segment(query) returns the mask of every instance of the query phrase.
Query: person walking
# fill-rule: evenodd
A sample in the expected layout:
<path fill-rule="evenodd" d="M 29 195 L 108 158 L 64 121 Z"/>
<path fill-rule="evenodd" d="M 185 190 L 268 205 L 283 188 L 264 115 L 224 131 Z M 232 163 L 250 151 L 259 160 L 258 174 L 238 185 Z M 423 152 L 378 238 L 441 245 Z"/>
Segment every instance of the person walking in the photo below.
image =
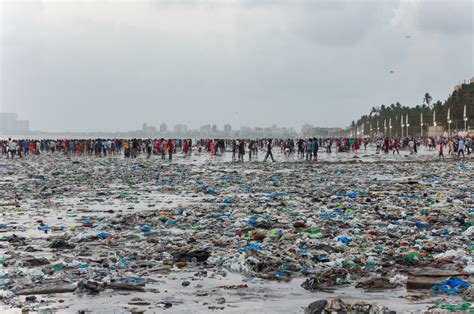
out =
<path fill-rule="evenodd" d="M 267 145 L 267 151 L 266 155 L 264 159 L 265 162 L 269 156 L 270 158 L 271 156 L 272 162 L 275 162 L 272 152 L 272 141 L 273 140 L 269 139 Z"/>
<path fill-rule="evenodd" d="M 439 158 L 443 157 L 441 158 L 445 159 L 445 157 L 443 153 L 443 144 L 441 141 L 439 148 L 439 154 L 438 158 Z"/>

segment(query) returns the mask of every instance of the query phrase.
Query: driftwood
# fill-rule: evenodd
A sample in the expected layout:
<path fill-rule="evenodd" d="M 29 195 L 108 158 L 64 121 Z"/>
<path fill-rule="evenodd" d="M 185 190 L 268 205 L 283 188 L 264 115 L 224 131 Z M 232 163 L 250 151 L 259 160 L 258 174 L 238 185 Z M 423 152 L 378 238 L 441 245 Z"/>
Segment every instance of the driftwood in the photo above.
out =
<path fill-rule="evenodd" d="M 76 285 L 65 284 L 67 285 L 56 285 L 36 287 L 34 288 L 20 290 L 14 293 L 17 295 L 39 295 L 61 293 L 68 293 L 73 292 L 77 289 Z M 117 290 L 136 291 L 141 292 L 145 292 L 144 284 L 132 284 L 116 282 L 115 283 L 111 283 L 106 286 L 106 288 Z"/>
<path fill-rule="evenodd" d="M 75 285 L 57 285 L 55 286 L 49 286 L 37 287 L 30 289 L 29 289 L 20 290 L 14 293 L 17 295 L 38 295 L 45 294 L 64 293 L 68 293 L 73 292 L 77 289 Z"/>
<path fill-rule="evenodd" d="M 407 289 L 411 290 L 412 289 L 430 289 L 436 284 L 440 284 L 443 280 L 449 278 L 447 277 L 431 277 L 425 276 L 423 277 L 419 276 L 417 277 L 409 276 L 407 280 L 407 284 L 406 285 Z"/>
<path fill-rule="evenodd" d="M 144 285 L 140 286 L 136 284 L 119 283 L 118 282 L 114 283 L 111 283 L 107 285 L 107 288 L 115 290 L 122 290 L 135 291 L 144 292 L 145 290 L 143 286 Z"/>

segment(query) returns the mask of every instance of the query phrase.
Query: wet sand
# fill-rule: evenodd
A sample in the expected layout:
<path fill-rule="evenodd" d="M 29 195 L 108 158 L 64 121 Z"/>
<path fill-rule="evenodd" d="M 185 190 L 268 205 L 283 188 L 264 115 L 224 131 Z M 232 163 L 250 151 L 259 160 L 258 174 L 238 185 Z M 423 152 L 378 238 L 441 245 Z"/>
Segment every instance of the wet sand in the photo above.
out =
<path fill-rule="evenodd" d="M 384 188 L 416 179 L 419 189 L 416 193 L 443 194 L 444 199 L 463 192 L 464 198 L 449 205 L 454 210 L 467 213 L 473 206 L 473 180 L 468 174 L 473 172 L 472 157 L 466 159 L 439 161 L 435 152 L 422 150 L 416 157 L 402 151 L 400 156 L 376 154 L 372 148 L 367 153 L 361 151 L 356 159 L 352 153 L 330 154 L 320 153 L 320 163 L 309 163 L 293 158 L 286 159 L 277 152 L 275 157 L 286 162 L 268 163 L 254 162 L 241 164 L 229 162 L 232 155 L 216 157 L 205 155 L 184 158 L 178 154 L 173 163 L 163 162 L 157 157 L 150 159 L 125 160 L 120 157 L 104 158 L 49 156 L 32 157 L 24 160 L 0 160 L 0 187 L 3 191 L 0 200 L 1 224 L 15 226 L 14 230 L 2 230 L 0 238 L 14 235 L 27 238 L 27 245 L 40 248 L 41 252 L 31 253 L 21 252 L 25 245 L 16 248 L 4 241 L 0 243 L 0 257 L 13 255 L 17 258 L 31 254 L 50 259 L 52 264 L 61 263 L 72 265 L 79 261 L 91 263 L 97 253 L 133 251 L 133 242 L 118 248 L 99 241 L 88 242 L 86 246 L 94 256 L 77 257 L 74 250 L 59 252 L 46 247 L 52 239 L 82 233 L 96 233 L 102 230 L 100 225 L 115 217 L 131 217 L 132 213 L 155 212 L 172 213 L 181 208 L 199 212 L 213 211 L 224 214 L 227 206 L 237 213 L 245 206 L 258 205 L 270 193 L 288 192 L 290 196 L 283 201 L 298 213 L 305 203 L 304 179 L 311 190 L 323 193 L 341 193 L 370 191 L 378 184 L 380 194 Z M 462 302 L 462 298 L 442 295 L 411 302 L 402 297 L 412 294 L 419 295 L 430 291 L 408 291 L 402 286 L 395 289 L 368 293 L 351 285 L 347 287 L 336 287 L 333 293 L 307 291 L 300 286 L 307 276 L 296 275 L 288 282 L 262 279 L 244 272 L 236 272 L 219 265 L 190 263 L 181 269 L 172 266 L 156 271 L 145 270 L 131 273 L 146 280 L 145 292 L 120 292 L 107 289 L 94 296 L 79 292 L 38 296 L 38 302 L 27 304 L 22 295 L 0 303 L 0 312 L 5 313 L 19 313 L 23 307 L 43 313 L 75 313 L 84 310 L 94 313 L 127 313 L 138 310 L 154 313 L 164 311 L 174 313 L 216 311 L 226 313 L 302 313 L 308 304 L 318 299 L 341 298 L 347 302 L 362 300 L 387 306 L 391 310 L 402 312 L 424 310 L 438 302 Z M 162 225 L 155 227 L 159 235 L 174 238 L 180 243 L 197 232 L 179 223 L 186 220 L 181 217 L 176 226 Z M 217 248 L 207 245 L 211 253 L 234 254 L 236 242 L 227 248 Z M 38 220 L 49 226 L 63 226 L 64 230 L 44 232 L 38 230 Z M 218 192 L 208 194 L 196 184 L 197 180 L 203 181 Z M 223 228 L 222 234 L 234 233 L 237 227 L 217 221 Z M 138 252 L 146 250 L 146 240 L 141 235 L 136 239 Z M 49 279 L 70 278 L 66 269 L 63 273 L 54 273 L 45 277 Z M 97 221 L 98 226 L 90 229 L 80 227 L 85 220 Z M 276 209 L 263 207 L 261 214 L 283 215 Z M 81 277 L 88 278 L 97 269 L 91 265 Z M 219 286 L 248 284 L 241 289 L 224 289 Z M 16 265 L 8 267 L 0 267 L 0 271 L 15 272 Z M 236 181 L 226 184 L 219 180 L 228 176 Z M 263 241 L 265 247 L 274 250 L 277 246 Z M 208 244 L 213 237 L 209 235 L 200 240 Z M 119 269 L 123 276 L 132 275 L 127 270 Z M 281 219 L 293 219 L 290 211 Z M 259 183 L 274 177 L 273 183 Z M 190 281 L 190 286 L 182 287 L 183 281 Z M 166 302 L 173 304 L 170 308 L 163 307 Z M 301 216 L 309 215 L 303 209 Z M 224 203 L 228 197 L 231 205 Z M 462 230 L 454 230 L 456 236 Z M 339 191 L 346 184 L 346 190 Z M 164 264 L 157 261 L 157 267 Z"/>

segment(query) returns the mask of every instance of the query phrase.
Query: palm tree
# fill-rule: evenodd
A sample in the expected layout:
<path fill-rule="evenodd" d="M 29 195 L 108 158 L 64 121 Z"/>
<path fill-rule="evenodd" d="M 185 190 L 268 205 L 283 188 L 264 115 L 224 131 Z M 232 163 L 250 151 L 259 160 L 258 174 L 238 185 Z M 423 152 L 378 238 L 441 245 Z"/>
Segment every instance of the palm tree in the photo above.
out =
<path fill-rule="evenodd" d="M 369 117 L 372 117 L 373 114 L 377 113 L 377 111 L 376 107 L 372 107 L 372 108 L 369 114 Z"/>
<path fill-rule="evenodd" d="M 427 104 L 429 108 L 432 98 L 429 93 L 425 93 L 425 95 L 423 99 L 423 102 Z"/>

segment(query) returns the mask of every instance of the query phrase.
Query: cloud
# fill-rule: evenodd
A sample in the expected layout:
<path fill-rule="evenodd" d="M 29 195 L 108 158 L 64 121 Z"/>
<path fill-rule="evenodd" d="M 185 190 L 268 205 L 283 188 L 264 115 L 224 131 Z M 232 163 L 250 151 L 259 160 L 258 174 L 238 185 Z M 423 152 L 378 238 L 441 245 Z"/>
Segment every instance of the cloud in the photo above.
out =
<path fill-rule="evenodd" d="M 448 25 L 441 24 L 442 30 L 420 25 L 419 13 L 424 11 L 427 19 L 439 14 L 441 7 L 422 9 L 430 2 L 412 1 L 245 1 L 182 1 L 178 5 L 169 1 L 131 2 L 44 2 L 41 6 L 25 4 L 1 4 L 3 20 L 0 47 L 2 53 L 1 84 L 1 103 L 4 110 L 16 111 L 24 118 L 31 119 L 32 129 L 57 130 L 127 130 L 141 127 L 141 123 L 188 123 L 191 128 L 207 123 L 225 123 L 253 125 L 270 125 L 274 123 L 297 128 L 304 122 L 322 126 L 345 125 L 374 105 L 399 101 L 405 105 L 416 104 L 425 92 L 430 92 L 434 99 L 445 98 L 455 83 L 472 75 L 472 41 L 466 40 L 466 33 L 452 30 Z M 388 72 L 393 69 L 397 72 L 391 76 Z"/>
<path fill-rule="evenodd" d="M 444 35 L 461 34 L 473 34 L 474 12 L 473 2 L 469 0 L 453 0 L 449 1 L 437 0 L 415 0 L 409 1 L 405 0 L 400 2 L 399 6 L 394 9 L 394 14 L 391 22 L 395 26 L 408 27 L 413 26 L 418 30 L 427 33 L 432 33 Z"/>

